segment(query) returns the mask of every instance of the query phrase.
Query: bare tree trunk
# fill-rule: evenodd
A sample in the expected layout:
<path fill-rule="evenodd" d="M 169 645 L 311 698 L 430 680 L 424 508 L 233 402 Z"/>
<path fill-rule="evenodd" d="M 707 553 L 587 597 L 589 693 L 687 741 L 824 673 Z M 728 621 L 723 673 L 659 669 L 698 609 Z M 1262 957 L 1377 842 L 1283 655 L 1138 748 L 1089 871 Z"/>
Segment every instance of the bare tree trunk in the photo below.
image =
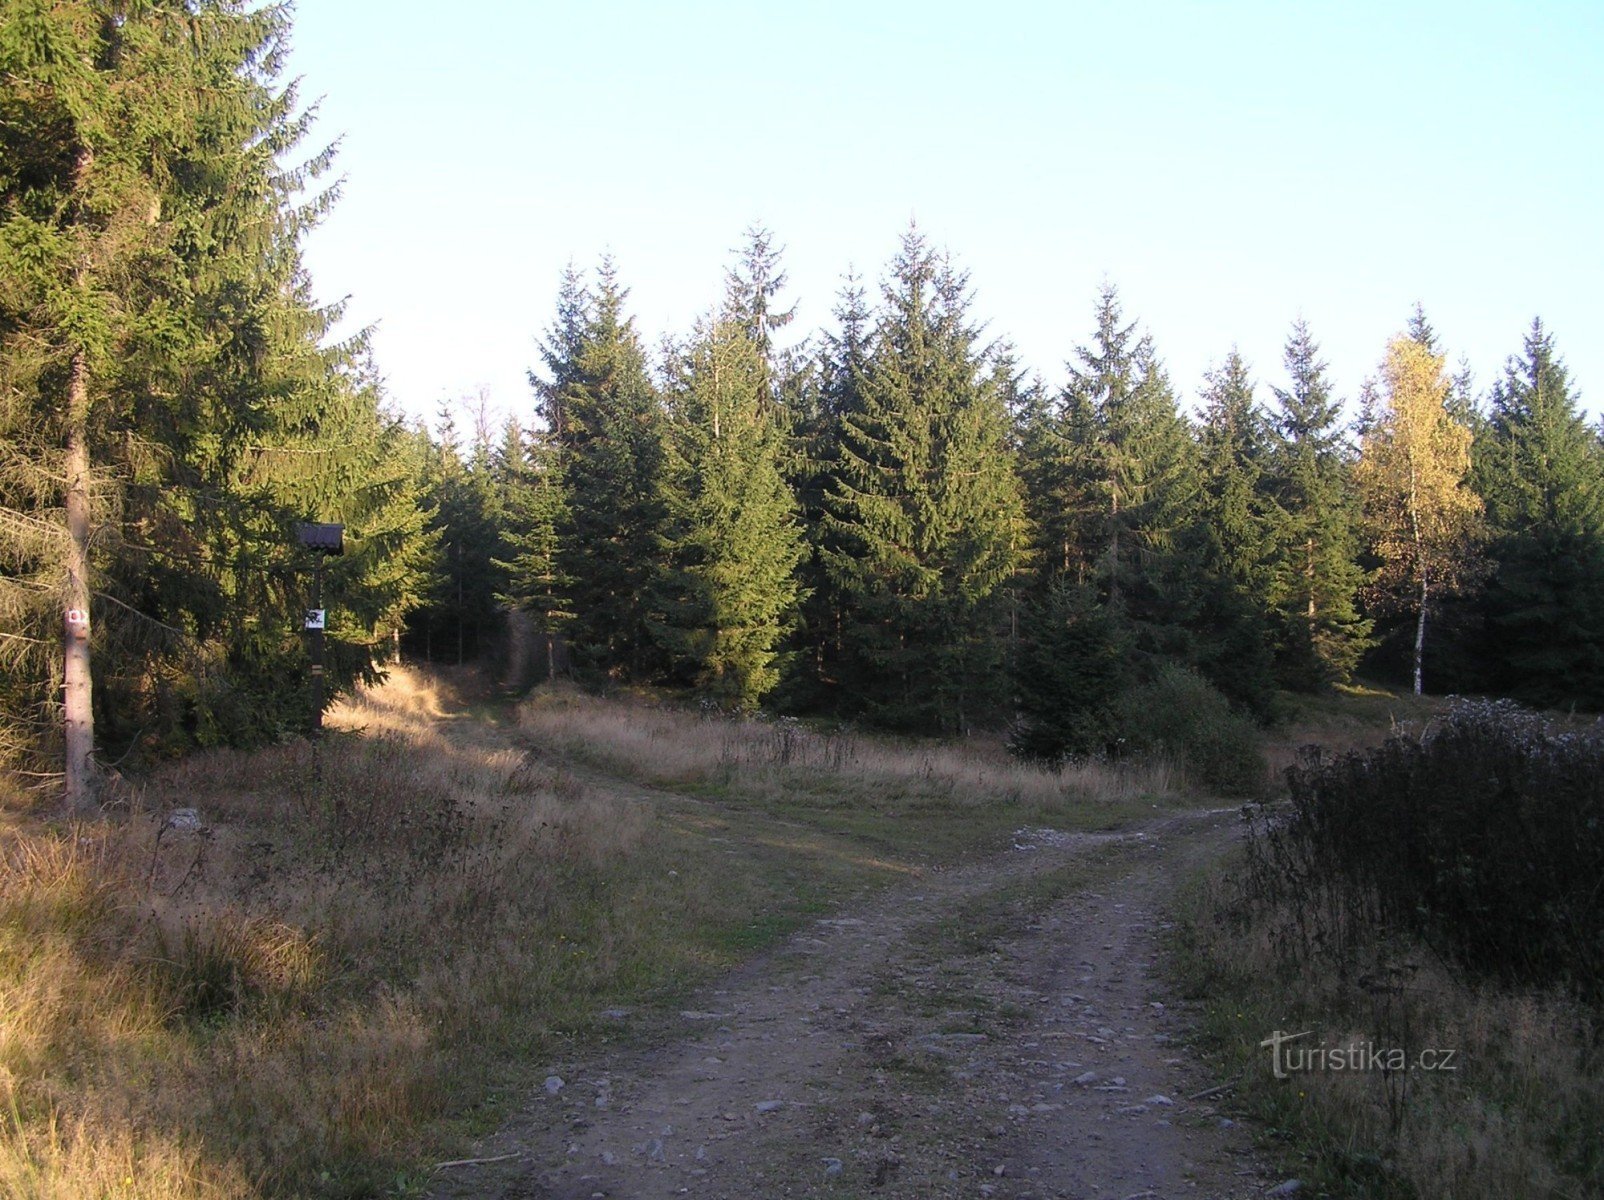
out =
<path fill-rule="evenodd" d="M 1422 533 L 1415 462 L 1412 450 L 1409 462 L 1409 476 L 1408 511 L 1416 561 L 1420 578 L 1420 597 L 1414 653 L 1413 691 L 1418 696 L 1423 694 L 1423 652 L 1429 595 L 1429 581 L 1430 571 L 1424 538 Z"/>
<path fill-rule="evenodd" d="M 1429 589 L 1427 572 L 1422 568 L 1420 600 L 1414 650 L 1413 691 L 1416 696 L 1423 695 L 1423 651 L 1429 594 Z"/>
<path fill-rule="evenodd" d="M 1311 536 L 1306 539 L 1306 561 L 1304 573 L 1307 597 L 1306 614 L 1312 643 L 1317 614 L 1317 608 L 1315 594 L 1315 551 L 1314 540 Z"/>
<path fill-rule="evenodd" d="M 1109 606 L 1111 610 L 1118 610 L 1121 602 L 1120 587 L 1120 524 L 1120 506 L 1118 489 L 1116 485 L 1111 491 L 1111 515 L 1109 553 Z"/>
<path fill-rule="evenodd" d="M 65 804 L 71 813 L 86 813 L 95 807 L 94 735 L 89 615 L 90 607 L 89 545 L 91 530 L 90 467 L 88 449 L 88 363 L 82 349 L 72 359 L 68 396 L 65 462 L 67 480 L 66 503 L 68 538 L 66 553 L 66 611 L 64 623 L 64 668 Z"/>

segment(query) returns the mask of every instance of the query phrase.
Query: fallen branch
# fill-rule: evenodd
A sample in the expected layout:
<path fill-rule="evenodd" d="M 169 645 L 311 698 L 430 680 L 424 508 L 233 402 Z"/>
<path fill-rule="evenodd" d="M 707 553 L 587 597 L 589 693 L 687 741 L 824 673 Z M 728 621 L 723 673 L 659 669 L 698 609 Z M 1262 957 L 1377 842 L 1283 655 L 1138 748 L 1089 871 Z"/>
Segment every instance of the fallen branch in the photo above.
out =
<path fill-rule="evenodd" d="M 433 1169 L 437 1171 L 448 1168 L 488 1164 L 505 1161 L 521 1157 L 523 1152 L 519 1151 L 491 1157 L 456 1160 L 447 1161 L 436 1164 Z"/>
<path fill-rule="evenodd" d="M 1232 1079 L 1205 1089 L 1187 1097 L 1188 1101 L 1195 1101 L 1212 1097 L 1229 1090 L 1235 1086 L 1236 1080 Z"/>

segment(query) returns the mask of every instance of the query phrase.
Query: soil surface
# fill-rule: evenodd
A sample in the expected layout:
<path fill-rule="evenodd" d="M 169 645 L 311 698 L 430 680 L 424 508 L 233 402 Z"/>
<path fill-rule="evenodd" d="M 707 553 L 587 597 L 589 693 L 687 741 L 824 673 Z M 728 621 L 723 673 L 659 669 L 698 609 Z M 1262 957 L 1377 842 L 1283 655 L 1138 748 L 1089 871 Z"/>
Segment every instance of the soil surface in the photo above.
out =
<path fill-rule="evenodd" d="M 1248 1133 L 1226 1117 L 1216 1085 L 1181 1041 L 1190 1014 L 1168 992 L 1156 962 L 1172 888 L 1190 869 L 1214 861 L 1237 834 L 1237 809 L 1175 815 L 1117 835 L 1020 830 L 1010 852 L 981 863 L 928 874 L 883 894 L 859 910 L 820 920 L 702 994 L 663 1029 L 660 1017 L 617 1011 L 609 1019 L 641 1023 L 641 1036 L 603 1059 L 550 1063 L 550 1076 L 524 1109 L 476 1151 L 477 1161 L 441 1167 L 432 1197 L 573 1200 L 598 1198 L 965 1197 L 1156 1200 L 1261 1196 L 1278 1183 L 1254 1158 Z"/>

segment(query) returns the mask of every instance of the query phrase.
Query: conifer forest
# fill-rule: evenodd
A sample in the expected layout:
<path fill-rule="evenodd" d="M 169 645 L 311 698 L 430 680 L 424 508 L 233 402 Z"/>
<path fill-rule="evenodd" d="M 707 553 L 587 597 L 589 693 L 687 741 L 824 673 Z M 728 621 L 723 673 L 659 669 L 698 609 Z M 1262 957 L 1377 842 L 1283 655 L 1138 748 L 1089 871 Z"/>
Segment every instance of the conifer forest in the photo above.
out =
<path fill-rule="evenodd" d="M 1302 82 L 1366 66 L 1312 43 L 1356 28 L 1381 62 L 1380 7 L 1156 4 L 1153 34 L 1197 76 L 1171 92 L 1132 70 L 1114 100 L 1036 103 L 1113 68 L 1096 40 L 1044 68 L 1019 31 L 1149 22 L 1147 6 L 1045 5 L 1019 22 L 901 5 L 939 53 L 908 67 L 898 6 L 743 6 L 739 23 L 670 5 L 506 5 L 431 16 L 428 71 L 402 53 L 419 13 L 261 0 L 0 0 L 0 1196 L 31 1200 L 212 1200 L 705 1195 L 922 1200 L 1096 1195 L 1490 1200 L 1604 1195 L 1604 431 L 1588 374 L 1586 255 L 1555 265 L 1530 222 L 1437 190 L 1428 201 L 1328 132 L 1396 125 L 1404 108 Z M 824 261 L 844 225 L 743 216 L 693 281 L 653 240 L 697 256 L 746 179 L 828 175 L 860 230 L 873 225 L 833 136 L 869 145 L 856 168 L 974 202 L 984 221 L 1034 239 L 1048 198 L 1099 255 L 1105 214 L 1130 206 L 1121 263 L 1177 275 L 1078 274 L 1061 229 L 1013 321 L 1058 339 L 1027 357 L 991 305 L 1021 241 L 967 249 L 925 213 L 881 230 L 877 262 Z M 1187 171 L 1156 151 L 1151 178 L 1129 179 L 1075 140 L 1100 121 L 1128 146 L 1127 101 L 1174 140 L 1261 147 L 1228 200 L 1296 210 L 1300 238 L 1209 228 L 1195 188 L 1147 200 Z M 1396 251 L 1337 272 L 1356 232 L 1318 227 L 1373 193 L 1372 228 L 1455 247 L 1471 279 L 1520 242 L 1524 271 L 1458 308 L 1439 258 L 1400 293 Z M 428 304 L 380 297 L 439 335 L 418 357 L 311 268 L 332 234 L 387 257 Z M 366 84 L 368 159 L 325 129 L 291 34 L 321 19 L 321 51 Z M 943 52 L 975 76 L 931 106 L 921 145 L 984 155 L 905 179 L 904 84 L 937 90 Z M 466 380 L 501 352 L 513 309 L 528 376 L 515 395 L 419 386 L 437 362 Z M 1557 4 L 1563 15 L 1452 14 L 1462 50 L 1599 19 Z M 632 193 L 588 232 L 638 213 L 645 241 L 574 246 L 603 168 L 632 171 Z M 1224 76 L 1185 28 L 1248 60 L 1284 43 L 1298 102 Z M 436 287 L 466 228 L 508 252 L 480 291 Z M 1117 194 L 1060 196 L 1013 153 L 1028 141 Z M 534 183 L 525 195 L 454 154 L 486 130 Z M 1502 80 L 1466 137 L 1536 137 Z M 1541 202 L 1568 239 L 1587 191 L 1549 162 Z M 782 62 L 835 21 L 879 54 Z M 750 112 L 709 112 L 700 153 L 674 123 L 721 86 Z M 353 234 L 339 214 L 375 165 L 385 214 Z M 1263 150 L 1283 124 L 1337 106 L 1296 153 Z M 1174 368 L 1236 316 L 1230 301 L 1258 305 L 1198 372 Z M 537 73 L 592 89 L 536 114 Z M 1327 1068 L 1361 1044 L 1403 1067 Z M 1411 112 L 1408 151 L 1457 99 Z M 1006 197 L 988 211 L 957 183 L 964 169 Z M 498 61 L 528 113 L 490 103 Z M 823 114 L 845 94 L 864 126 L 842 131 Z M 1456 331 L 1517 316 L 1496 346 Z M 767 161 L 737 133 L 773 117 Z M 892 84 L 840 82 L 873 61 Z"/>
<path fill-rule="evenodd" d="M 307 724 L 309 660 L 299 624 L 312 568 L 294 546 L 298 520 L 343 522 L 350 550 L 328 569 L 330 696 L 403 654 L 456 663 L 501 654 L 509 613 L 523 613 L 557 667 L 588 683 L 664 685 L 730 709 L 771 708 L 929 734 L 1007 727 L 1018 752 L 1051 761 L 1117 751 L 1119 697 L 1170 672 L 1193 676 L 1254 721 L 1272 717 L 1277 690 L 1315 691 L 1365 672 L 1436 692 L 1493 692 L 1552 707 L 1604 705 L 1604 448 L 1542 318 L 1511 334 L 1504 373 L 1478 389 L 1417 307 L 1376 355 L 1375 373 L 1344 395 L 1329 376 L 1316 330 L 1289 313 L 1283 362 L 1249 365 L 1228 345 L 1204 380 L 1178 380 L 1111 282 L 1062 314 L 1067 380 L 1051 384 L 976 313 L 960 256 L 917 228 L 887 235 L 887 260 L 874 279 L 844 278 L 827 326 L 798 336 L 779 233 L 752 226 L 686 336 L 660 344 L 631 317 L 627 262 L 570 268 L 528 325 L 540 344 L 527 396 L 503 426 L 446 411 L 431 425 L 396 416 L 362 338 L 328 340 L 339 310 L 315 304 L 298 247 L 337 196 L 308 113 L 279 78 L 283 10 L 206 4 L 183 10 L 21 6 L 6 22 L 0 269 L 0 466 L 3 743 L 6 761 L 41 772 L 89 746 L 73 740 L 74 696 L 91 693 L 95 760 L 158 760 L 197 746 L 262 744 Z M 90 613 L 85 654 L 63 686 L 62 611 Z"/>

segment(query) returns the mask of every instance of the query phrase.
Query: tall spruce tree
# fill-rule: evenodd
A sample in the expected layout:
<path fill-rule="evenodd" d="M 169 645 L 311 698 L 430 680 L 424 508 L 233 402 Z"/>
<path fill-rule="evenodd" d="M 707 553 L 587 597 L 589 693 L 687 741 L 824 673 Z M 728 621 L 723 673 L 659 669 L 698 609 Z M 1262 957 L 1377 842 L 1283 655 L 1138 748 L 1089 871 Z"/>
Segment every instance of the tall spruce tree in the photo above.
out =
<path fill-rule="evenodd" d="M 850 271 L 843 281 L 833 311 L 836 328 L 823 334 L 811 374 L 812 386 L 800 394 L 808 403 L 790 408 L 794 445 L 791 479 L 805 535 L 805 554 L 798 567 L 802 604 L 795 632 L 796 667 L 788 697 L 800 707 L 829 707 L 838 696 L 844 652 L 842 637 L 846 598 L 827 567 L 828 554 L 841 548 L 826 519 L 826 502 L 841 466 L 840 437 L 846 415 L 862 410 L 861 387 L 868 358 L 873 319 L 860 279 Z"/>
<path fill-rule="evenodd" d="M 1264 483 L 1269 453 L 1266 419 L 1255 398 L 1253 381 L 1239 352 L 1234 347 L 1220 366 L 1208 371 L 1201 397 L 1203 404 L 1199 433 L 1200 509 L 1210 570 L 1226 578 L 1257 605 L 1264 608 L 1274 511 Z"/>
<path fill-rule="evenodd" d="M 559 642 L 566 630 L 568 586 L 559 566 L 559 534 L 567 515 L 556 440 L 548 430 L 523 428 L 516 420 L 508 420 L 497 466 L 500 482 L 498 510 L 503 556 L 494 561 L 504 578 L 504 591 L 497 597 L 504 606 L 527 614 L 543 642 L 541 671 L 544 679 L 554 678 L 559 669 Z"/>
<path fill-rule="evenodd" d="M 797 306 L 782 307 L 781 296 L 787 284 L 787 276 L 781 264 L 782 248 L 776 245 L 772 231 L 757 223 L 745 231 L 745 244 L 739 249 L 737 263 L 726 272 L 725 318 L 740 328 L 752 344 L 764 369 L 768 387 L 779 388 L 789 372 L 774 336 L 794 321 Z"/>
<path fill-rule="evenodd" d="M 653 630 L 663 620 L 662 568 L 667 542 L 668 511 L 664 489 L 665 452 L 663 407 L 647 371 L 646 355 L 625 304 L 627 296 L 610 257 L 601 263 L 593 295 L 577 287 L 571 273 L 564 276 L 557 323 L 549 345 L 544 411 L 556 439 L 565 505 L 557 540 L 557 571 L 566 582 L 570 635 L 580 664 L 624 678 L 647 679 L 665 665 Z"/>
<path fill-rule="evenodd" d="M 1272 389 L 1275 400 L 1268 480 L 1276 505 L 1267 599 L 1273 626 L 1276 669 L 1283 686 L 1309 692 L 1348 680 L 1368 642 L 1369 624 L 1359 613 L 1357 601 L 1365 576 L 1359 564 L 1358 508 L 1350 478 L 1350 464 L 1341 429 L 1341 405 L 1333 394 L 1319 350 L 1304 320 L 1295 321 L 1283 352 L 1289 387 Z"/>
<path fill-rule="evenodd" d="M 312 303 L 297 243 L 333 199 L 328 192 L 298 203 L 330 161 L 328 153 L 284 165 L 310 126 L 290 89 L 277 88 L 288 12 L 210 0 L 125 6 L 81 1 L 61 4 L 5 3 L 0 28 L 0 419 L 8 452 L 0 469 L 0 504 L 20 518 L 8 524 L 0 600 L 13 631 L 1 653 L 9 710 L 59 716 L 54 680 L 64 681 L 68 803 L 82 810 L 92 799 L 95 706 L 115 712 L 157 754 L 186 739 L 246 739 L 292 727 L 305 712 L 298 613 L 307 596 L 291 561 L 295 518 L 346 519 L 353 553 L 331 573 L 331 673 L 337 682 L 365 671 L 415 582 L 407 555 L 418 526 L 407 473 L 385 457 L 396 431 L 378 413 L 378 393 L 360 360 L 362 344 L 323 345 L 337 312 Z M 84 635 L 65 638 L 64 669 L 52 661 L 64 610 L 93 614 Z M 100 684 L 91 680 L 89 650 L 111 660 Z M 12 746 L 41 745 L 37 721 Z"/>
<path fill-rule="evenodd" d="M 1492 668 L 1489 682 L 1499 690 L 1542 705 L 1576 704 L 1595 709 L 1604 706 L 1604 449 L 1579 410 L 1566 369 L 1540 320 L 1533 320 L 1520 356 L 1509 359 L 1502 379 L 1493 388 L 1488 422 L 1475 447 L 1476 481 L 1485 505 L 1492 538 L 1489 553 L 1493 570 L 1483 605 L 1487 620 L 1482 656 Z"/>
<path fill-rule="evenodd" d="M 423 602 L 409 618 L 410 639 L 415 647 L 419 641 L 428 660 L 461 664 L 479 659 L 495 647 L 500 630 L 499 616 L 507 586 L 503 532 L 506 528 L 496 456 L 483 408 L 476 416 L 470 442 L 464 446 L 451 405 L 442 405 L 435 436 L 429 440 L 424 479 L 430 534 L 436 543 L 431 581 Z"/>
<path fill-rule="evenodd" d="M 1240 427 L 1229 432 L 1224 409 L 1208 447 L 1215 451 L 1216 495 L 1203 493 L 1198 444 L 1181 413 L 1150 339 L 1124 320 L 1115 289 L 1106 286 L 1098 297 L 1095 336 L 1070 365 L 1070 381 L 1053 406 L 1023 404 L 1019 442 L 1033 531 L 1038 594 L 1045 595 L 1059 576 L 1099 594 L 1139 670 L 1153 671 L 1163 659 L 1179 659 L 1197 668 L 1233 701 L 1263 713 L 1271 695 L 1261 618 L 1246 568 L 1237 579 L 1231 566 L 1256 555 L 1246 544 L 1262 535 L 1262 502 L 1250 477 L 1244 490 L 1236 487 L 1243 460 L 1263 457 L 1255 422 L 1238 413 Z M 1234 531 L 1218 524 L 1235 498 L 1248 514 Z M 1045 611 L 1039 597 L 1031 619 Z"/>
<path fill-rule="evenodd" d="M 1155 586 L 1154 566 L 1174 547 L 1176 535 L 1190 524 L 1195 508 L 1197 479 L 1194 444 L 1150 339 L 1136 332 L 1136 323 L 1124 324 L 1117 291 L 1106 284 L 1099 295 L 1093 342 L 1079 349 L 1062 402 L 1060 426 L 1065 468 L 1061 473 L 1064 507 L 1076 515 L 1064 538 L 1067 560 L 1085 563 L 1117 614 L 1144 608 Z M 1133 614 L 1139 621 L 1155 614 L 1140 612 Z"/>
<path fill-rule="evenodd" d="M 849 695 L 877 721 L 900 728 L 959 731 L 997 704 L 1007 596 L 1018 564 L 1024 512 L 1008 451 L 1008 418 L 970 321 L 965 281 L 912 230 L 890 268 L 881 312 L 858 386 L 858 407 L 841 418 L 838 465 L 826 503 L 826 563 L 846 602 L 842 636 Z"/>
<path fill-rule="evenodd" d="M 1182 566 L 1197 574 L 1195 612 L 1190 617 L 1193 645 L 1191 656 L 1198 667 L 1229 699 L 1261 715 L 1267 715 L 1273 687 L 1273 658 L 1269 645 L 1267 612 L 1274 529 L 1279 513 L 1264 479 L 1269 460 L 1267 421 L 1256 400 L 1248 367 L 1234 347 L 1222 364 L 1207 374 L 1202 395 L 1204 404 L 1199 431 L 1199 488 L 1195 530 L 1183 543 Z"/>
<path fill-rule="evenodd" d="M 671 658 L 704 697 L 744 710 L 753 708 L 779 681 L 778 657 L 799 600 L 796 570 L 805 550 L 794 499 L 781 471 L 787 443 L 769 394 L 767 368 L 744 323 L 728 315 L 705 325 L 675 368 L 668 394 L 668 495 L 673 539 L 667 556 L 673 576 L 666 582 L 673 599 L 660 628 Z"/>

